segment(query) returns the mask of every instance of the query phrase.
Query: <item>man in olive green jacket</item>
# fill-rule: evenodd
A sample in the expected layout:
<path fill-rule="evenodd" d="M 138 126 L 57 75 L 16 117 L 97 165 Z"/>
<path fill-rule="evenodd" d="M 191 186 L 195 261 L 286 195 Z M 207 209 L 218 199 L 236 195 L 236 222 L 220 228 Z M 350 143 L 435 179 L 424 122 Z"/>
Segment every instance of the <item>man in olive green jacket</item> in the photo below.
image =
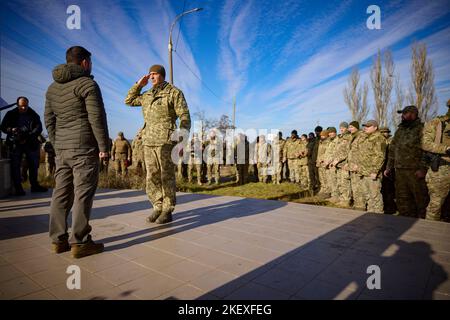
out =
<path fill-rule="evenodd" d="M 425 179 L 426 171 L 426 166 L 422 159 L 423 153 L 421 142 L 423 133 L 423 124 L 418 116 L 418 109 L 414 106 L 408 106 L 397 112 L 402 114 L 402 121 L 398 127 L 390 146 L 387 166 L 384 175 L 389 176 L 395 169 L 396 204 L 400 215 L 416 217 L 425 217 L 425 213 L 428 195 Z"/>
<path fill-rule="evenodd" d="M 153 207 L 153 213 L 147 218 L 147 222 L 155 222 L 159 224 L 167 223 L 172 221 L 172 213 L 175 209 L 176 197 L 175 165 L 171 156 L 174 145 L 172 134 L 176 129 L 176 120 L 179 119 L 179 127 L 189 132 L 191 123 L 189 110 L 182 91 L 165 81 L 165 68 L 160 65 L 153 65 L 150 69 L 148 74 L 144 76 L 129 89 L 125 102 L 128 106 L 141 106 L 146 125 L 144 130 L 143 139 L 145 162 L 147 174 L 146 179 L 146 189 L 148 197 Z M 150 90 L 141 93 L 142 88 L 146 86 L 151 79 L 153 86 Z"/>
<path fill-rule="evenodd" d="M 55 253 L 60 253 L 71 249 L 73 258 L 78 258 L 103 251 L 103 243 L 93 243 L 90 235 L 91 227 L 89 223 L 91 209 L 98 181 L 99 165 L 99 158 L 107 158 L 109 149 L 107 120 L 100 89 L 90 74 L 92 68 L 91 53 L 82 47 L 76 46 L 68 49 L 66 53 L 67 64 L 58 65 L 53 71 L 54 82 L 50 85 L 46 94 L 45 115 L 45 122 L 50 140 L 56 152 L 55 186 L 51 202 L 49 231 Z M 67 218 L 72 208 L 72 234 L 69 242 Z"/>

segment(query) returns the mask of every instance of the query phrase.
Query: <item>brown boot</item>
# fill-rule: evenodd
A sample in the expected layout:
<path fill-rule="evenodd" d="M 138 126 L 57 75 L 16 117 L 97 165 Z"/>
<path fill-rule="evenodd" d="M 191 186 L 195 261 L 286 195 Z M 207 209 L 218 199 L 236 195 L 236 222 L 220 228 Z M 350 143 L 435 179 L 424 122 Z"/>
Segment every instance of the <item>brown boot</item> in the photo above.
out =
<path fill-rule="evenodd" d="M 156 210 L 154 208 L 152 213 L 148 218 L 147 216 L 146 221 L 150 223 L 154 223 L 158 218 L 161 214 L 161 210 Z"/>
<path fill-rule="evenodd" d="M 104 244 L 102 243 L 94 243 L 94 241 L 90 240 L 88 242 L 80 244 L 72 244 L 71 250 L 72 256 L 72 257 L 77 259 L 80 258 L 91 255 L 100 253 L 104 251 Z"/>
<path fill-rule="evenodd" d="M 56 253 L 57 254 L 69 251 L 71 250 L 71 247 L 67 240 L 66 241 L 62 241 L 54 243 L 52 243 L 52 252 Z"/>
<path fill-rule="evenodd" d="M 172 222 L 172 213 L 168 212 L 170 213 L 162 213 L 155 222 L 155 223 L 159 224 L 163 224 L 167 223 Z"/>

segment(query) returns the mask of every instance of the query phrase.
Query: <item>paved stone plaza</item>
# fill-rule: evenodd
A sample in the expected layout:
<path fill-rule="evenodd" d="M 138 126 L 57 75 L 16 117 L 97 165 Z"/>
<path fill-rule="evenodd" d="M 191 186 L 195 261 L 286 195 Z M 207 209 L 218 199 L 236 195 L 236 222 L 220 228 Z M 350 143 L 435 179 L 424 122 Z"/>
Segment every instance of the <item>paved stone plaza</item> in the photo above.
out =
<path fill-rule="evenodd" d="M 450 224 L 393 216 L 267 200 L 179 193 L 173 222 L 167 225 L 146 224 L 145 218 L 149 213 L 150 205 L 144 192 L 129 190 L 99 190 L 95 199 L 91 222 L 93 239 L 105 243 L 105 253 L 76 260 L 70 257 L 70 253 L 52 254 L 47 233 L 51 193 L 0 200 L 0 299 L 450 299 Z M 66 283 L 69 276 L 66 272 L 69 265 L 78 265 L 81 271 L 81 290 L 68 290 Z M 371 274 L 366 273 L 370 265 L 380 266 L 381 289 L 368 290 L 366 283 Z"/>

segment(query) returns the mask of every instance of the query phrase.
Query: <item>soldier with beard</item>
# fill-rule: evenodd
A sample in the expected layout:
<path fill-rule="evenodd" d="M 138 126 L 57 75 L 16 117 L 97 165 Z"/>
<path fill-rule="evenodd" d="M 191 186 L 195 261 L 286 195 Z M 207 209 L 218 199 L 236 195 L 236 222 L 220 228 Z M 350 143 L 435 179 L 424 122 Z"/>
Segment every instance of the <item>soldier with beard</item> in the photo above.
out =
<path fill-rule="evenodd" d="M 394 169 L 395 171 L 395 183 L 397 208 L 401 216 L 425 217 L 425 213 L 427 198 L 427 190 L 425 182 L 426 168 L 422 160 L 423 152 L 421 147 L 421 143 L 423 132 L 423 124 L 418 115 L 418 110 L 416 106 L 408 106 L 397 112 L 402 114 L 402 120 L 395 134 L 390 146 L 388 163 L 384 175 L 389 177 Z"/>

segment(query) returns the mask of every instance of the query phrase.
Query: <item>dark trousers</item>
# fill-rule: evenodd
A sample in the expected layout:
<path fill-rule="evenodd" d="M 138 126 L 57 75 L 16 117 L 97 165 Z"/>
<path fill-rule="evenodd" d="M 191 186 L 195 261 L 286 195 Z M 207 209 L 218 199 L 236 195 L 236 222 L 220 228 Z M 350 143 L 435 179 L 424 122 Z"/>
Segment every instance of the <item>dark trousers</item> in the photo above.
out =
<path fill-rule="evenodd" d="M 67 218 L 72 208 L 72 234 L 69 243 L 83 243 L 89 241 L 91 228 L 89 221 L 94 197 L 98 183 L 99 165 L 99 157 L 98 150 L 94 149 L 77 149 L 61 150 L 57 151 L 56 161 L 55 186 L 52 197 L 50 213 L 50 219 L 49 234 L 53 242 L 60 242 L 68 239 L 68 229 Z"/>
<path fill-rule="evenodd" d="M 23 190 L 21 183 L 22 180 L 21 169 L 23 155 L 25 154 L 28 166 L 29 172 L 29 178 L 31 186 L 34 187 L 38 186 L 38 180 L 37 182 L 40 153 L 39 147 L 35 148 L 31 148 L 27 146 L 18 145 L 11 151 L 11 176 L 14 187 L 16 191 Z"/>

